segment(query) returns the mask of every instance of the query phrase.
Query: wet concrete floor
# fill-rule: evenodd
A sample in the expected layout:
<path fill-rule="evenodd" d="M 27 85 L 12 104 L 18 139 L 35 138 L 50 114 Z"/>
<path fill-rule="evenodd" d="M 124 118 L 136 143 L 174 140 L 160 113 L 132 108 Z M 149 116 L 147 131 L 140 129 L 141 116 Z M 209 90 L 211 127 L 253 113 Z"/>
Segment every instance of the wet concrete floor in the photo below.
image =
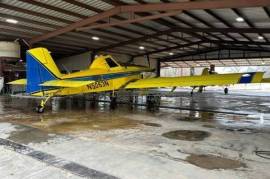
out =
<path fill-rule="evenodd" d="M 22 99 L 0 96 L 0 139 L 4 140 L 0 147 L 0 178 L 46 178 L 47 173 L 51 173 L 50 178 L 74 178 L 87 177 L 87 173 L 96 179 L 100 176 L 92 174 L 99 171 L 103 177 L 129 178 L 256 178 L 270 178 L 269 169 L 270 161 L 257 155 L 255 151 L 264 150 L 270 150 L 270 99 L 262 97 L 232 95 L 228 97 L 220 94 L 205 94 L 191 98 L 186 95 L 172 98 L 163 97 L 160 105 L 177 106 L 184 109 L 165 109 L 161 108 L 149 112 L 145 106 L 135 106 L 119 105 L 115 110 L 111 110 L 109 104 L 100 102 L 95 107 L 76 99 L 62 101 L 58 111 L 47 110 L 44 114 L 36 114 L 33 110 L 38 101 L 31 99 Z M 21 145 L 29 148 L 33 152 L 38 151 L 38 155 L 27 155 L 23 152 L 15 152 L 14 145 Z M 45 158 L 41 160 L 42 156 L 49 156 L 53 160 L 49 161 Z M 47 163 L 50 167 L 45 169 L 42 163 Z M 63 164 L 67 162 L 67 167 L 57 167 Z M 52 162 L 59 159 L 61 164 Z M 82 177 L 79 170 L 85 171 Z M 31 165 L 26 163 L 31 159 Z M 69 163 L 75 166 L 70 168 Z M 192 110 L 183 110 L 188 108 Z M 140 168 L 140 172 L 136 171 Z"/>

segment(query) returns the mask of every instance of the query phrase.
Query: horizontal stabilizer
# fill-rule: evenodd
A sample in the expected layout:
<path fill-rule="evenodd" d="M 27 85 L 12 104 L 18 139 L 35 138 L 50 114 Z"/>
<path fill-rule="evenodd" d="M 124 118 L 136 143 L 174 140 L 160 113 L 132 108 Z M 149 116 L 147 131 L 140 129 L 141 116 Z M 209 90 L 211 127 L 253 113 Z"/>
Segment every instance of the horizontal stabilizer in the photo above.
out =
<path fill-rule="evenodd" d="M 27 85 L 27 79 L 20 79 L 18 80 L 12 81 L 6 84 L 15 85 Z"/>
<path fill-rule="evenodd" d="M 47 81 L 41 84 L 40 85 L 40 86 L 55 87 L 68 87 L 72 88 L 84 86 L 90 84 L 94 82 L 95 81 L 82 81 L 66 80 L 50 80 L 52 81 Z"/>

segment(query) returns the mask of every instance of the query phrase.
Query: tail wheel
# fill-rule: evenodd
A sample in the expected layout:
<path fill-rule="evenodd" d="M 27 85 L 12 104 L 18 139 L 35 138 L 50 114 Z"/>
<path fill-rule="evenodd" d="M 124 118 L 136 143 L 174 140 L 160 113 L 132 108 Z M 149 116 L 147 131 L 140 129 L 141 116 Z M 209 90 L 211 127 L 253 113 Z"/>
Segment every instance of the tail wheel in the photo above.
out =
<path fill-rule="evenodd" d="M 224 94 L 227 95 L 229 91 L 230 90 L 226 87 L 224 90 Z"/>

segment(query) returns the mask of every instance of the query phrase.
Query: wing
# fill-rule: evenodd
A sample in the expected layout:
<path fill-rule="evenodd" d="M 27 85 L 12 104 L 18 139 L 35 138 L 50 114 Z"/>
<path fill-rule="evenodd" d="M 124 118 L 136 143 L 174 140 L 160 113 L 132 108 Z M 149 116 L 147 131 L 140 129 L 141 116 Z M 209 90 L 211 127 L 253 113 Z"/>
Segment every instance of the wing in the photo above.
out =
<path fill-rule="evenodd" d="M 270 78 L 263 78 L 262 81 L 262 83 L 270 83 Z"/>
<path fill-rule="evenodd" d="M 83 81 L 67 80 L 50 80 L 52 81 L 47 81 L 39 85 L 41 86 L 56 87 L 71 87 L 69 88 L 81 87 L 92 83 L 95 81 Z"/>
<path fill-rule="evenodd" d="M 223 86 L 233 84 L 257 83 L 261 83 L 262 81 L 263 76 L 264 72 L 256 72 L 252 73 L 244 73 L 222 74 L 216 74 L 208 75 L 196 76 L 174 77 L 165 77 L 151 78 L 138 80 L 134 82 L 129 83 L 125 88 L 129 89 L 140 88 L 149 88 L 170 87 L 176 87 L 197 86 Z"/>
<path fill-rule="evenodd" d="M 15 85 L 27 85 L 27 79 L 20 79 L 18 80 L 12 81 L 6 84 Z"/>

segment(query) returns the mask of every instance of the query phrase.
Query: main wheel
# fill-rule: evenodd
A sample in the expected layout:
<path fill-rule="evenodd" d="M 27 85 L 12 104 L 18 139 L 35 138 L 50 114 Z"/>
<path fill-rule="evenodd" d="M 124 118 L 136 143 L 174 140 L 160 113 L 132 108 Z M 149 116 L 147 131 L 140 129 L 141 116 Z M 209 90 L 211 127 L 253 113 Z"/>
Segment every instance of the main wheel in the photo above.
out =
<path fill-rule="evenodd" d="M 36 107 L 36 112 L 39 113 L 43 113 L 44 111 L 44 107 L 43 107 L 40 105 Z"/>
<path fill-rule="evenodd" d="M 229 90 L 227 89 L 229 88 L 225 88 L 224 91 L 225 95 L 227 95 Z"/>

